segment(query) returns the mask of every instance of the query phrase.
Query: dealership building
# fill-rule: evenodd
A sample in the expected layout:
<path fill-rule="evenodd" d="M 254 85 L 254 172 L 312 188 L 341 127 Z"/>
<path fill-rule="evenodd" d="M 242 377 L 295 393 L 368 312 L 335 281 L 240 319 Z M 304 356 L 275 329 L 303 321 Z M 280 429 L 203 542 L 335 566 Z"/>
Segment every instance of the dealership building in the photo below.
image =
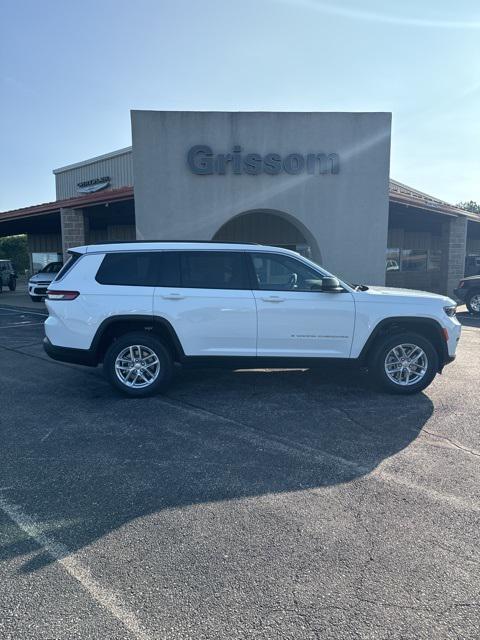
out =
<path fill-rule="evenodd" d="M 54 170 L 56 189 L 56 201 L 0 213 L 0 236 L 27 233 L 33 270 L 64 255 L 71 246 L 109 241 L 144 240 L 205 240 L 254 242 L 288 247 L 312 258 L 348 281 L 416 288 L 450 294 L 464 273 L 466 255 L 480 255 L 480 217 L 389 178 L 391 117 L 389 113 L 132 111 L 132 146 Z"/>

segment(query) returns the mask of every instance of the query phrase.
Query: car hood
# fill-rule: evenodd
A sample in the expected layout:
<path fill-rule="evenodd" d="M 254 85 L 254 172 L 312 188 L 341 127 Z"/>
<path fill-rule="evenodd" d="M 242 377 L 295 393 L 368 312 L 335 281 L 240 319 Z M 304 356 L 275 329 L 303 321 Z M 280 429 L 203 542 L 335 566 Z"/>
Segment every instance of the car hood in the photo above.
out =
<path fill-rule="evenodd" d="M 37 273 L 29 279 L 29 282 L 33 283 L 40 282 L 52 282 L 54 278 L 55 278 L 57 274 L 55 273 Z"/>
<path fill-rule="evenodd" d="M 446 296 L 424 291 L 409 289 L 396 288 L 392 287 L 369 286 L 368 290 L 363 292 L 357 292 L 362 294 L 362 299 L 377 302 L 384 300 L 389 301 L 395 299 L 400 303 L 408 303 L 412 302 L 423 303 L 434 302 L 445 305 L 452 305 L 457 304 L 452 299 Z"/>

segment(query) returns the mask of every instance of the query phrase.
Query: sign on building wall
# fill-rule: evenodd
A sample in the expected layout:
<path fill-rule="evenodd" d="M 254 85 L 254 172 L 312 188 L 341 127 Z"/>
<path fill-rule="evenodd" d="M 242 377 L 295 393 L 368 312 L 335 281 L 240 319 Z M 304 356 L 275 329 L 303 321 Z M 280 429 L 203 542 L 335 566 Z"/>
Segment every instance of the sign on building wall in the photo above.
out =
<path fill-rule="evenodd" d="M 187 153 L 187 164 L 193 173 L 199 175 L 210 175 L 214 174 L 223 175 L 227 173 L 257 175 L 262 173 L 274 175 L 284 172 L 288 174 L 295 175 L 305 172 L 312 175 L 323 175 L 330 174 L 334 175 L 339 173 L 339 156 L 335 153 L 309 153 L 305 155 L 298 153 L 291 153 L 283 157 L 277 153 L 268 153 L 264 155 L 257 153 L 242 154 L 242 146 L 234 145 L 232 152 L 215 154 L 209 145 L 193 145 Z"/>
<path fill-rule="evenodd" d="M 109 186 L 111 178 L 107 176 L 104 176 L 77 183 L 77 191 L 81 193 L 91 193 L 102 190 Z"/>

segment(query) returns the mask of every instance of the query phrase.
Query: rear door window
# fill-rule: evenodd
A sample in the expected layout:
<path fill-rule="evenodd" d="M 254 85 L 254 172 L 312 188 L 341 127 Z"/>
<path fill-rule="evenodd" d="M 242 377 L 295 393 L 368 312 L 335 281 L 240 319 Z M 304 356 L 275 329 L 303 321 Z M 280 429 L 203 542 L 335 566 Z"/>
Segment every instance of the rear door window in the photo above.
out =
<path fill-rule="evenodd" d="M 180 252 L 181 286 L 185 288 L 226 289 L 250 289 L 245 263 L 245 258 L 243 252 L 202 251 L 186 251 Z"/>

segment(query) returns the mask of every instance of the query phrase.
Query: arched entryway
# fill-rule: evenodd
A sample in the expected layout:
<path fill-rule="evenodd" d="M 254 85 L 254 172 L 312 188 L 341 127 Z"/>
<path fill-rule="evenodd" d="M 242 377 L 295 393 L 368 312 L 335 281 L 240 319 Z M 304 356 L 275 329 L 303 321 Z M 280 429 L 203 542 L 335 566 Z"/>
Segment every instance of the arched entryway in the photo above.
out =
<path fill-rule="evenodd" d="M 290 215 L 280 211 L 272 210 L 251 210 L 237 215 L 224 224 L 215 234 L 212 239 L 221 242 L 252 242 L 282 247 L 290 249 L 321 263 L 321 254 L 317 243 L 306 227 Z"/>

